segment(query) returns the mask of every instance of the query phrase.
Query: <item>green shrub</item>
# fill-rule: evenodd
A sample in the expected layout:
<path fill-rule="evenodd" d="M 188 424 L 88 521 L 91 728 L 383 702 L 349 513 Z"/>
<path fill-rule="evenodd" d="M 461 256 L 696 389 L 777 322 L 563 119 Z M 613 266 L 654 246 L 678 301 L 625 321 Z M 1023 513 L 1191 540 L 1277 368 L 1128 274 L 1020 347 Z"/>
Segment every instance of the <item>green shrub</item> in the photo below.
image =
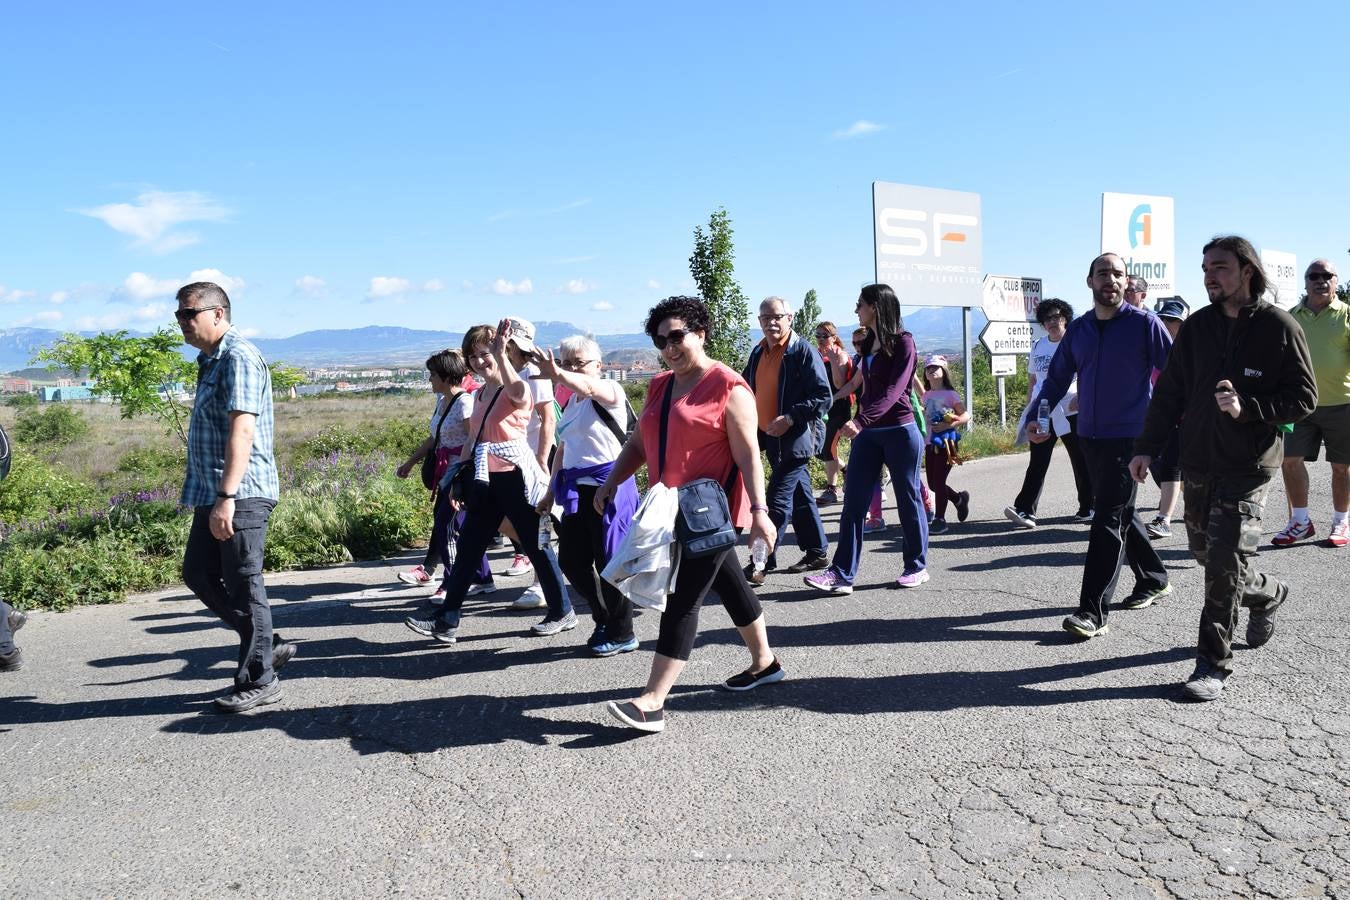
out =
<path fill-rule="evenodd" d="M 39 406 L 39 400 L 37 394 L 27 393 L 22 393 L 7 396 L 4 402 L 6 406 L 18 408 L 27 408 Z"/>
<path fill-rule="evenodd" d="M 89 431 L 89 425 L 79 413 L 68 405 L 52 404 L 43 409 L 28 408 L 19 413 L 15 419 L 14 436 L 16 442 L 29 445 L 63 446 L 84 437 Z"/>
<path fill-rule="evenodd" d="M 120 602 L 128 592 L 152 589 L 178 579 L 180 557 L 148 556 L 127 536 L 105 532 L 88 541 L 65 543 L 49 548 L 30 546 L 12 540 L 0 546 L 0 591 L 11 604 L 19 608 L 43 607 L 60 610 L 79 604 L 96 604 Z"/>
<path fill-rule="evenodd" d="M 397 458 L 406 457 L 427 438 L 427 427 L 424 422 L 401 419 L 392 419 L 376 424 L 367 423 L 357 426 L 334 425 L 323 428 L 318 434 L 295 447 L 295 458 L 299 460 L 324 458 L 333 454 L 364 455 L 380 451 Z"/>
<path fill-rule="evenodd" d="M 56 468 L 23 451 L 17 451 L 13 458 L 13 467 L 9 476 L 0 486 L 0 524 L 13 526 L 25 521 L 41 519 L 63 510 L 73 509 L 94 503 L 96 499 L 93 489 L 60 473 Z"/>

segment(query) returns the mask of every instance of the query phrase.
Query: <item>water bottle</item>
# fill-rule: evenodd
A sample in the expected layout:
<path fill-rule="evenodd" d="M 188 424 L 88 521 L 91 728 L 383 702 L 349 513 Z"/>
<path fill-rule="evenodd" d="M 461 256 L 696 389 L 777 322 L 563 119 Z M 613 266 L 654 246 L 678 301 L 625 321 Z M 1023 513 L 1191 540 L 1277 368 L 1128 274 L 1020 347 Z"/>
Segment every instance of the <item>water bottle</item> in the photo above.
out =
<path fill-rule="evenodd" d="M 551 514 L 545 512 L 540 518 L 540 522 L 538 530 L 538 547 L 541 549 L 547 549 L 551 546 L 552 536 L 552 523 Z"/>
<path fill-rule="evenodd" d="M 1041 433 L 1046 434 L 1050 433 L 1050 407 L 1047 400 L 1041 399 L 1038 408 L 1037 421 L 1038 427 Z"/>
<path fill-rule="evenodd" d="M 767 544 L 763 538 L 757 537 L 752 541 L 751 548 L 751 554 L 754 571 L 759 572 L 764 572 L 766 568 L 768 556 L 768 548 Z"/>

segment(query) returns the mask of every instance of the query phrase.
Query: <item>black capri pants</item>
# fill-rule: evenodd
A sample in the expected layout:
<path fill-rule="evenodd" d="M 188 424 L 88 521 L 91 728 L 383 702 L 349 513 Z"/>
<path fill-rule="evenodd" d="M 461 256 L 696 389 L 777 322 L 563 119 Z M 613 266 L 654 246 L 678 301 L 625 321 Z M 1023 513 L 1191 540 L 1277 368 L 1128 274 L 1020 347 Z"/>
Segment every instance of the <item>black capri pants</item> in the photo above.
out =
<path fill-rule="evenodd" d="M 667 657 L 687 661 L 693 648 L 697 631 L 699 609 L 709 591 L 716 591 L 734 624 L 739 628 L 751 624 L 762 615 L 761 605 L 742 571 L 736 551 L 733 546 L 719 554 L 698 558 L 685 558 L 681 560 L 674 591 L 667 599 L 667 605 L 661 616 L 656 652 Z"/>
<path fill-rule="evenodd" d="M 829 409 L 827 416 L 824 446 L 816 458 L 826 462 L 837 460 L 837 454 L 838 434 L 843 425 L 847 423 L 852 417 L 851 403 L 847 397 L 834 403 Z"/>

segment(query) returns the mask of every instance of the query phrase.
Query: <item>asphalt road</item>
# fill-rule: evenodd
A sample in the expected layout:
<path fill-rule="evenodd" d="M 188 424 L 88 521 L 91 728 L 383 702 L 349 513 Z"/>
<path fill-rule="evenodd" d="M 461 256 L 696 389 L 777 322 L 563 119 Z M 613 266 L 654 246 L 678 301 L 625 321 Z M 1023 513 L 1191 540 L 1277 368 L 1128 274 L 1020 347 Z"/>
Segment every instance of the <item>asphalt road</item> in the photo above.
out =
<path fill-rule="evenodd" d="M 28 668 L 0 676 L 0 753 L 8 786 L 0 805 L 0 895 L 7 897 L 178 896 L 856 896 L 860 895 L 1082 897 L 1350 896 L 1350 714 L 1347 709 L 1349 551 L 1310 545 L 1261 553 L 1260 566 L 1294 584 L 1269 646 L 1237 652 L 1237 672 L 1219 703 L 1179 703 L 1175 691 L 1192 667 L 1202 581 L 1180 533 L 1160 547 L 1178 591 L 1161 606 L 1113 614 L 1108 637 L 1071 643 L 1059 622 L 1075 605 L 1087 527 L 1069 522 L 1074 503 L 1060 482 L 1048 488 L 1037 531 L 1014 530 L 1000 513 L 1018 487 L 1025 455 L 967 464 L 951 480 L 974 495 L 971 520 L 932 540 L 930 584 L 907 592 L 886 587 L 900 567 L 896 527 L 868 539 L 856 594 L 819 598 L 790 576 L 771 576 L 764 592 L 770 633 L 789 679 L 746 695 L 729 695 L 715 685 L 745 666 L 745 653 L 721 607 L 705 610 L 698 648 L 669 704 L 667 732 L 645 737 L 617 728 L 601 707 L 644 683 L 657 617 L 639 618 L 640 652 L 600 661 L 580 655 L 589 625 L 550 639 L 525 636 L 536 615 L 504 608 L 525 585 L 499 576 L 499 593 L 470 600 L 459 645 L 439 648 L 399 624 L 422 594 L 393 580 L 414 557 L 268 577 L 278 629 L 302 648 L 285 675 L 284 703 L 235 718 L 212 714 L 209 701 L 229 685 L 232 637 L 180 590 L 108 607 L 35 615 L 19 636 Z M 1313 470 L 1314 511 L 1325 525 L 1329 487 L 1325 464 Z M 1283 526 L 1285 501 L 1276 479 L 1266 536 Z M 1067 460 L 1057 457 L 1051 475 L 1068 480 Z"/>

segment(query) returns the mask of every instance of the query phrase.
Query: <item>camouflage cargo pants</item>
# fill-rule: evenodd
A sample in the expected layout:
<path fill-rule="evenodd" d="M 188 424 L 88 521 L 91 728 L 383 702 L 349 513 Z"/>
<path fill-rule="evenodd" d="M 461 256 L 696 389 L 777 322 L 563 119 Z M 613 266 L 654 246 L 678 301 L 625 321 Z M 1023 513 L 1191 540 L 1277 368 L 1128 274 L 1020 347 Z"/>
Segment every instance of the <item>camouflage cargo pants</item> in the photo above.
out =
<path fill-rule="evenodd" d="M 1288 590 L 1285 583 L 1255 570 L 1253 563 L 1261 537 L 1261 519 L 1269 478 L 1264 475 L 1224 476 L 1185 474 L 1184 490 L 1185 520 L 1190 550 L 1205 570 L 1205 596 L 1199 631 L 1198 657 L 1219 669 L 1232 670 L 1232 638 L 1238 623 L 1240 606 L 1270 614 L 1283 602 Z"/>

